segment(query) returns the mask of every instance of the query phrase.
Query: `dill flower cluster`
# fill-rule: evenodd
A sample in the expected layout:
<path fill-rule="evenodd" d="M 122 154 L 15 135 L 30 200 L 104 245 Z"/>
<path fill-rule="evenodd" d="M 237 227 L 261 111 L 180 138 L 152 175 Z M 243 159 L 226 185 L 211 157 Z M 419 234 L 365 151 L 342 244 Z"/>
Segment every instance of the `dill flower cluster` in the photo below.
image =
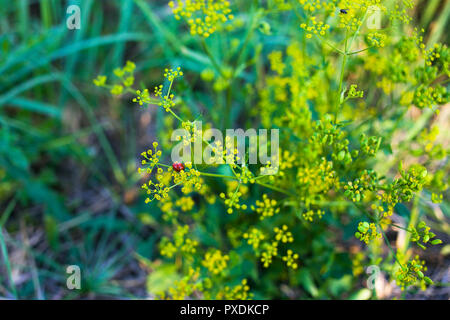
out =
<path fill-rule="evenodd" d="M 206 267 L 213 275 L 217 275 L 221 273 L 226 269 L 228 262 L 229 258 L 230 259 L 228 255 L 223 255 L 221 251 L 219 250 L 213 250 L 215 251 L 208 252 L 206 253 L 204 258 L 202 262 L 202 265 Z"/>
<path fill-rule="evenodd" d="M 282 243 L 293 242 L 294 240 L 292 233 L 289 230 L 288 232 L 288 227 L 285 225 L 284 224 L 281 228 L 277 227 L 274 228 L 275 236 L 275 240 L 277 241 L 281 241 Z"/>
<path fill-rule="evenodd" d="M 176 230 L 173 235 L 173 240 L 171 241 L 168 237 L 163 237 L 159 245 L 161 255 L 165 256 L 169 258 L 173 257 L 176 253 L 187 254 L 192 254 L 196 252 L 196 248 L 198 245 L 198 241 L 192 239 L 187 236 L 189 231 L 189 225 L 183 225 L 185 226 L 178 225 Z"/>
<path fill-rule="evenodd" d="M 287 267 L 290 267 L 295 270 L 296 269 L 298 268 L 298 263 L 294 262 L 299 258 L 299 255 L 297 253 L 293 253 L 293 251 L 289 249 L 286 254 L 286 256 L 284 256 L 283 255 L 282 260 L 286 262 Z"/>
<path fill-rule="evenodd" d="M 265 238 L 264 234 L 259 230 L 256 228 L 252 228 L 250 231 L 243 234 L 243 238 L 246 239 L 247 239 L 247 243 L 252 246 L 254 250 L 258 249 L 258 248 L 262 239 L 263 241 Z"/>
<path fill-rule="evenodd" d="M 385 34 L 377 32 L 372 32 L 374 33 L 370 33 L 367 35 L 367 39 L 368 43 L 372 46 L 379 47 L 384 47 L 386 42 L 387 37 Z"/>
<path fill-rule="evenodd" d="M 373 223 L 364 222 L 360 222 L 358 226 L 358 230 L 355 234 L 355 237 L 364 242 L 367 244 L 372 240 L 379 239 L 381 239 L 381 233 L 377 232 L 377 228 L 375 224 Z"/>
<path fill-rule="evenodd" d="M 414 260 L 408 261 L 406 265 L 398 269 L 396 273 L 396 281 L 403 291 L 406 287 L 418 284 L 419 282 L 422 287 L 426 284 L 432 284 L 432 280 L 428 277 L 425 276 L 423 272 L 427 270 L 427 268 L 424 264 L 424 260 L 420 260 L 417 255 Z"/>
<path fill-rule="evenodd" d="M 269 199 L 267 195 L 268 194 L 263 194 L 262 199 L 262 201 L 256 200 L 255 205 L 255 206 L 251 205 L 251 209 L 256 212 L 260 215 L 260 219 L 263 220 L 264 218 L 271 217 L 275 214 L 279 213 L 280 209 L 277 205 L 277 201 L 274 199 Z"/>
<path fill-rule="evenodd" d="M 314 13 L 316 11 L 324 9 L 324 10 L 332 12 L 336 7 L 335 1 L 314 0 L 298 0 L 299 3 L 303 8 L 306 12 Z"/>
<path fill-rule="evenodd" d="M 309 21 L 309 24 L 303 23 L 299 26 L 307 32 L 306 37 L 306 38 L 311 39 L 313 34 L 317 35 L 324 36 L 326 32 L 330 27 L 331 26 L 321 21 L 317 21 L 316 17 L 311 17 Z"/>
<path fill-rule="evenodd" d="M 164 69 L 165 84 L 157 84 L 153 91 L 143 88 L 132 90 L 134 64 L 129 64 L 113 73 L 122 81 L 108 85 L 106 76 L 99 76 L 93 83 L 116 94 L 131 93 L 134 102 L 143 107 L 154 105 L 167 111 L 159 137 L 161 143 L 142 153 L 139 171 L 143 176 L 146 201 L 162 227 L 157 230 L 161 262 L 169 271 L 170 286 L 163 288 L 161 297 L 178 299 L 191 298 L 248 299 L 270 288 L 294 284 L 302 287 L 309 297 L 319 297 L 329 291 L 332 278 L 321 284 L 326 289 L 316 290 L 314 282 L 338 272 L 343 265 L 351 265 L 350 273 L 363 277 L 366 263 L 378 264 L 403 288 L 428 285 L 433 282 L 427 277 L 424 262 L 392 248 L 384 232 L 401 229 L 409 235 L 409 242 L 421 249 L 443 243 L 424 221 L 412 218 L 408 227 L 392 223 L 394 211 L 409 210 L 411 216 L 418 212 L 419 196 L 439 204 L 447 187 L 445 170 L 431 161 L 446 158 L 446 150 L 436 142 L 437 130 L 423 126 L 408 133 L 405 144 L 414 143 L 415 150 L 400 150 L 398 154 L 393 152 L 390 140 L 398 128 L 400 121 L 413 105 L 421 117 L 415 126 L 427 121 L 423 108 L 439 109 L 448 102 L 447 86 L 449 54 L 446 46 L 439 44 L 426 48 L 422 31 L 415 30 L 396 39 L 383 30 L 375 30 L 362 26 L 375 7 L 388 17 L 383 24 L 395 22 L 409 23 L 409 0 L 387 7 L 379 0 L 343 0 L 337 1 L 299 0 L 295 2 L 277 0 L 267 3 L 267 9 L 257 11 L 249 21 L 249 38 L 242 43 L 237 39 L 227 39 L 238 51 L 222 57 L 212 56 L 204 47 L 205 55 L 210 61 L 190 71 L 206 82 L 204 87 L 211 89 L 211 97 L 202 91 L 200 104 L 194 102 L 194 93 L 185 104 L 181 85 L 180 95 L 173 93 L 175 80 L 184 75 L 180 68 Z M 216 101 L 225 105 L 233 116 L 249 115 L 248 122 L 264 128 L 281 128 L 279 152 L 265 163 L 249 164 L 245 153 L 240 153 L 232 138 L 211 142 L 204 138 L 194 119 L 211 117 L 210 128 L 223 114 L 215 115 Z M 184 20 L 189 26 L 191 34 L 206 37 L 221 30 L 233 18 L 229 1 L 215 0 L 170 1 L 175 18 Z M 254 57 L 245 61 L 244 47 L 255 41 L 251 38 L 260 27 L 259 38 L 268 35 L 270 16 L 289 14 L 288 10 L 300 10 L 303 14 L 295 15 L 296 27 L 311 41 L 282 43 L 256 47 Z M 169 132 L 176 127 L 188 132 L 177 140 L 187 146 L 200 141 L 202 151 L 211 150 L 217 162 L 196 164 L 191 161 L 168 162 Z M 353 225 L 350 252 L 336 251 L 334 229 L 347 230 Z M 366 79 L 363 90 L 356 84 L 359 78 Z M 408 158 L 408 166 L 403 169 L 402 157 Z M 257 68 L 256 81 L 249 69 Z M 194 90 L 207 90 L 195 83 Z M 239 89 L 246 94 L 233 97 Z M 198 107 L 208 111 L 197 115 Z"/>
<path fill-rule="evenodd" d="M 121 95 L 125 90 L 133 85 L 135 80 L 134 73 L 136 66 L 133 62 L 127 61 L 126 65 L 122 68 L 118 68 L 114 69 L 113 73 L 120 81 L 120 83 L 109 85 L 107 83 L 107 76 L 99 75 L 96 79 L 92 80 L 95 86 L 99 87 L 109 88 L 111 94 L 116 95 Z"/>
<path fill-rule="evenodd" d="M 248 284 L 248 280 L 247 279 L 243 279 L 240 284 L 234 285 L 236 286 L 231 287 L 227 285 L 218 293 L 216 297 L 217 299 L 232 300 L 248 300 L 252 298 L 253 294 L 249 292 L 250 288 Z"/>
<path fill-rule="evenodd" d="M 239 191 L 239 187 L 233 192 L 228 192 L 228 194 L 223 193 L 220 193 L 220 198 L 224 199 L 224 203 L 228 208 L 226 213 L 231 214 L 235 211 L 232 210 L 234 209 L 240 210 L 239 209 L 245 210 L 247 209 L 247 205 L 243 204 L 242 206 L 239 202 L 242 195 L 242 192 Z"/>

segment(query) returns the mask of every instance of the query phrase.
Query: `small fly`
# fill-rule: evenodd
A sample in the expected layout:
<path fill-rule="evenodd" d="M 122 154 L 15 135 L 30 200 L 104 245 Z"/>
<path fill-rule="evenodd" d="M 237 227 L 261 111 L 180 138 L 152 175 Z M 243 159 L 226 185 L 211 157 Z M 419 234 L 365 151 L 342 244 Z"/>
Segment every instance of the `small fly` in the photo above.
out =
<path fill-rule="evenodd" d="M 348 9 L 340 9 L 340 13 L 345 14 L 349 13 L 348 12 Z"/>

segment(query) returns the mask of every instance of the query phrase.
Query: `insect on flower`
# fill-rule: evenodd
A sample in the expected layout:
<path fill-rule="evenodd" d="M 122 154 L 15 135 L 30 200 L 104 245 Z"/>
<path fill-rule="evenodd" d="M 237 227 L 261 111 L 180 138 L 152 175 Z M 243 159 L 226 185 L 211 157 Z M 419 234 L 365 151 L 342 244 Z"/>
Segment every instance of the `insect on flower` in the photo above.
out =
<path fill-rule="evenodd" d="M 180 171 L 185 169 L 185 167 L 183 163 L 175 162 L 172 166 L 175 171 L 180 172 Z"/>
<path fill-rule="evenodd" d="M 345 14 L 349 13 L 348 12 L 348 9 L 340 9 L 340 13 Z"/>

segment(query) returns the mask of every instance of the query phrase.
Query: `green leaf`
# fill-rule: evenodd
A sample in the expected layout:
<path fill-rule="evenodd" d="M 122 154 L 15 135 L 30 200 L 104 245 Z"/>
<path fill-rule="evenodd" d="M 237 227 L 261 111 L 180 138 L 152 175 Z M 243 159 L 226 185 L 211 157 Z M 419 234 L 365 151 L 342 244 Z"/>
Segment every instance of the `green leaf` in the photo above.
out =
<path fill-rule="evenodd" d="M 314 283 L 310 271 L 306 269 L 302 269 L 299 274 L 300 282 L 308 293 L 313 297 L 315 298 L 319 296 L 319 291 L 317 287 Z"/>

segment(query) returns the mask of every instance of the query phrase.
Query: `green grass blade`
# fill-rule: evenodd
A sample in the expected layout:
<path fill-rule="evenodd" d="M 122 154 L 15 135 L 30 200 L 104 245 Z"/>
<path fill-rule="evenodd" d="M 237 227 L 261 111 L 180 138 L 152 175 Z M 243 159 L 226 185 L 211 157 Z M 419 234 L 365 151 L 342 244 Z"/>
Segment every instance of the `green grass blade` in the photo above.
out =
<path fill-rule="evenodd" d="M 49 0 L 41 0 L 40 3 L 40 8 L 42 21 L 45 28 L 47 29 L 51 28 L 52 22 L 52 16 L 51 1 Z"/>
<path fill-rule="evenodd" d="M 79 104 L 86 114 L 88 120 L 93 128 L 95 128 L 95 132 L 103 149 L 108 160 L 112 168 L 115 177 L 119 183 L 124 183 L 126 179 L 118 160 L 104 132 L 101 127 L 95 126 L 98 122 L 94 113 L 90 105 L 85 98 L 81 93 L 68 79 L 64 79 L 63 84 L 65 87 Z"/>
<path fill-rule="evenodd" d="M 132 14 L 133 8 L 133 0 L 124 0 L 120 2 L 122 5 L 120 8 L 120 19 L 118 31 L 119 34 L 125 33 L 128 31 Z M 115 45 L 113 53 L 112 58 L 113 67 L 117 67 L 123 64 L 123 57 L 125 46 L 124 42 L 119 42 Z"/>
<path fill-rule="evenodd" d="M 58 107 L 44 102 L 36 101 L 20 97 L 16 97 L 8 101 L 8 106 L 16 107 L 20 108 L 24 110 L 32 111 L 38 113 L 57 119 L 61 119 L 62 112 Z"/>
<path fill-rule="evenodd" d="M 16 72 L 11 76 L 7 78 L 7 83 L 13 83 L 19 79 L 27 75 L 31 72 L 53 61 L 70 55 L 80 51 L 99 46 L 107 45 L 118 42 L 135 41 L 147 41 L 151 38 L 148 34 L 138 33 L 126 33 L 124 34 L 110 35 L 81 41 L 77 43 L 59 49 L 50 54 L 38 57 L 37 57 L 27 66 Z M 3 70 L 0 69 L 0 76 L 6 69 L 2 68 Z"/>
<path fill-rule="evenodd" d="M 30 26 L 29 19 L 29 14 L 28 7 L 29 5 L 28 0 L 18 0 L 16 3 L 17 7 L 18 21 L 19 25 L 18 29 L 22 37 L 22 39 L 26 39 L 28 37 L 29 31 L 29 24 Z"/>
<path fill-rule="evenodd" d="M 21 84 L 12 89 L 0 97 L 0 107 L 16 96 L 36 86 L 37 86 L 50 82 L 60 81 L 61 77 L 57 75 L 52 73 L 53 74 L 48 74 L 41 76 L 36 77 Z"/>

